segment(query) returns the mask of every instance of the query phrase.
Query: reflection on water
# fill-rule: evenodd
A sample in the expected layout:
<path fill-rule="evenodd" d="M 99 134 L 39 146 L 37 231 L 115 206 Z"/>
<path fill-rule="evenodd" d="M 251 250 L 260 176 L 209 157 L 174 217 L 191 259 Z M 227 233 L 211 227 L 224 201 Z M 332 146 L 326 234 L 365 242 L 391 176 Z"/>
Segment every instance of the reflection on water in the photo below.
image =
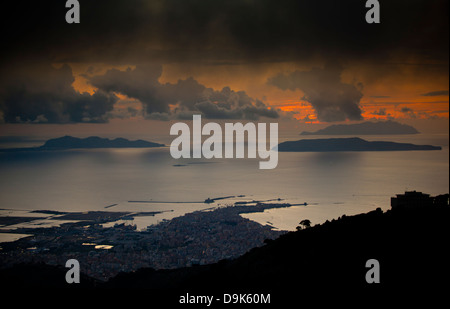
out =
<path fill-rule="evenodd" d="M 26 237 L 33 236 L 29 234 L 7 233 L 0 233 L 0 243 L 7 242 L 13 242 L 19 239 Z"/>
<path fill-rule="evenodd" d="M 45 228 L 61 226 L 62 224 L 69 223 L 75 223 L 80 221 L 70 220 L 57 220 L 46 218 L 47 219 L 28 221 L 30 222 L 26 222 L 0 227 L 0 230 L 14 230 L 22 228 Z"/>
<path fill-rule="evenodd" d="M 114 247 L 111 245 L 95 245 L 95 249 L 101 249 L 108 250 Z"/>
<path fill-rule="evenodd" d="M 98 245 L 94 243 L 82 243 L 82 246 L 92 246 L 96 249 L 100 249 L 107 250 L 111 249 L 115 246 L 109 245 Z"/>
<path fill-rule="evenodd" d="M 313 164 L 320 166 L 349 166 L 349 165 L 353 166 L 358 164 L 357 161 L 363 159 L 364 153 L 360 152 L 317 152 L 315 153 L 310 153 L 310 157 Z"/>
<path fill-rule="evenodd" d="M 170 156 L 168 148 L 154 149 L 102 149 L 46 152 L 0 153 L 0 208 L 16 210 L 40 210 L 44 209 L 75 212 L 93 210 L 141 212 L 154 211 L 169 211 L 153 216 L 134 218 L 134 223 L 142 227 L 189 212 L 215 206 L 201 203 L 187 204 L 131 203 L 127 201 L 203 201 L 208 198 L 244 195 L 248 199 L 263 200 L 280 198 L 299 203 L 307 202 L 311 206 L 268 210 L 262 214 L 243 215 L 265 224 L 269 222 L 278 227 L 292 229 L 305 217 L 315 224 L 345 214 L 359 213 L 377 208 L 388 209 L 391 196 L 409 190 L 418 190 L 434 195 L 449 192 L 449 175 L 448 146 L 441 151 L 376 152 L 340 153 L 280 153 L 278 168 L 271 170 L 258 170 L 259 159 L 214 159 L 215 164 L 196 164 L 211 161 L 190 159 L 175 160 Z M 217 201 L 218 206 L 232 201 Z M 44 220 L 36 224 L 47 224 Z M 444 145 L 438 142 L 429 144 Z M 113 208 L 104 208 L 116 204 Z"/>

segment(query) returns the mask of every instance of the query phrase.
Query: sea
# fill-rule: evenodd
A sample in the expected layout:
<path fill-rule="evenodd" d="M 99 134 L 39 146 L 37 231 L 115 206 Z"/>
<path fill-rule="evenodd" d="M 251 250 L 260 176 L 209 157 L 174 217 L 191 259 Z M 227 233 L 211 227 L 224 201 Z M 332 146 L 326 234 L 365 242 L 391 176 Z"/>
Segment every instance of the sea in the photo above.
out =
<path fill-rule="evenodd" d="M 153 216 L 140 216 L 126 222 L 137 226 L 138 230 L 144 230 L 149 226 L 190 212 L 231 205 L 237 201 L 269 201 L 274 203 L 307 204 L 267 210 L 262 213 L 242 214 L 248 219 L 282 230 L 294 230 L 303 219 L 309 219 L 313 225 L 342 216 L 368 212 L 379 207 L 383 210 L 390 210 L 390 198 L 398 194 L 414 190 L 434 195 L 449 193 L 449 134 L 419 134 L 417 135 L 360 136 L 367 140 L 379 140 L 443 146 L 441 151 L 346 152 L 317 152 L 279 153 L 278 166 L 271 170 L 259 170 L 259 159 L 172 159 L 168 147 L 139 149 L 88 149 L 30 152 L 0 152 L 0 216 L 43 216 L 42 220 L 20 223 L 15 227 L 44 227 L 64 223 L 42 214 L 30 213 L 35 210 L 52 210 L 64 212 L 109 211 L 144 212 L 161 212 Z M 19 238 L 23 235 L 0 233 L 0 242 Z M 298 135 L 281 137 L 280 141 L 301 139 Z M 204 203 L 207 198 L 221 198 L 210 204 Z M 308 136 L 307 138 L 330 138 L 331 136 Z"/>

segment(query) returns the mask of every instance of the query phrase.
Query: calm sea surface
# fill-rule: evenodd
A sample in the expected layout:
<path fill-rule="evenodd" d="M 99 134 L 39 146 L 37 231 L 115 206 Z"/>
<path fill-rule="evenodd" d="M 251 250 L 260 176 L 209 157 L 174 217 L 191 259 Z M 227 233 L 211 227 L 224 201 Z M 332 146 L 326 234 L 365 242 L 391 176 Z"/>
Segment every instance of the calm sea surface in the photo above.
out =
<path fill-rule="evenodd" d="M 372 152 L 310 153 L 279 153 L 278 168 L 271 170 L 258 170 L 259 159 L 207 159 L 176 160 L 171 157 L 168 148 L 148 149 L 114 149 L 0 153 L 0 215 L 13 215 L 18 212 L 34 210 L 85 211 L 95 210 L 114 211 L 169 211 L 152 217 L 137 217 L 134 222 L 139 228 L 192 211 L 231 203 L 238 200 L 269 200 L 279 198 L 291 203 L 308 203 L 308 206 L 296 206 L 283 209 L 269 210 L 263 213 L 242 215 L 263 224 L 269 224 L 281 229 L 294 229 L 302 219 L 310 219 L 313 224 L 341 216 L 365 212 L 380 207 L 385 210 L 390 208 L 390 197 L 408 190 L 416 190 L 434 195 L 447 193 L 449 189 L 449 159 L 448 135 L 421 135 L 412 136 L 362 137 L 368 140 L 387 140 L 444 146 L 442 151 Z M 239 195 L 246 196 L 220 200 L 213 204 L 201 203 L 208 197 L 212 198 Z M 137 203 L 128 201 L 150 201 L 153 203 Z M 297 136 L 291 139 L 301 139 Z"/>

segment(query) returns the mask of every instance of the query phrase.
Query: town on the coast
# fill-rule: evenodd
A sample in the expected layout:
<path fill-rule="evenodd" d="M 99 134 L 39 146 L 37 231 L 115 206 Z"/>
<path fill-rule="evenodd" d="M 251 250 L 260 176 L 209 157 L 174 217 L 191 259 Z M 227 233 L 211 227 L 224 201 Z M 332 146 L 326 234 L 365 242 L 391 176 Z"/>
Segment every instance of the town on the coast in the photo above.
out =
<path fill-rule="evenodd" d="M 144 267 L 150 267 L 156 269 L 167 269 L 214 263 L 221 260 L 238 257 L 253 248 L 263 245 L 265 241 L 276 238 L 287 231 L 278 231 L 269 225 L 262 225 L 241 216 L 242 213 L 262 212 L 266 209 L 294 206 L 287 203 L 237 202 L 234 204 L 190 213 L 152 225 L 143 231 L 138 231 L 134 225 L 118 223 L 112 226 L 104 225 L 131 216 L 125 212 L 108 212 L 110 211 L 65 214 L 65 219 L 79 220 L 58 226 L 43 228 L 21 228 L 10 231 L 31 235 L 14 241 L 0 244 L 0 264 L 3 269 L 21 263 L 44 263 L 50 265 L 64 265 L 68 259 L 78 259 L 82 273 L 100 280 L 106 280 L 122 272 L 134 271 Z M 210 203 L 213 199 L 207 199 L 204 203 Z M 52 215 L 57 212 L 47 212 Z M 10 218 L 10 224 L 15 218 Z"/>

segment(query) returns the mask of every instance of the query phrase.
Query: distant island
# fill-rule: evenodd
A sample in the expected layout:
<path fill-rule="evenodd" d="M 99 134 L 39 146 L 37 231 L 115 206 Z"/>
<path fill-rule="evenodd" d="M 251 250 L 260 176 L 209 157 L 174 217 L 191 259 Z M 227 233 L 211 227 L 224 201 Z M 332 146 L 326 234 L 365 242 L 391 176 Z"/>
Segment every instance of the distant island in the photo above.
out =
<path fill-rule="evenodd" d="M 23 148 L 17 148 L 3 149 L 0 151 L 29 151 L 52 150 L 78 149 L 85 148 L 93 149 L 94 148 L 141 148 L 162 147 L 166 145 L 157 143 L 142 140 L 131 141 L 124 138 L 119 138 L 113 139 L 103 138 L 95 136 L 84 138 L 80 138 L 69 136 L 66 136 L 58 138 L 47 140 L 42 146 L 37 147 Z"/>
<path fill-rule="evenodd" d="M 346 124 L 332 125 L 320 130 L 313 132 L 304 131 L 299 135 L 395 135 L 412 134 L 416 134 L 421 133 L 414 128 L 414 127 L 393 121 L 382 121 L 378 122 L 365 122 L 357 124 Z"/>
<path fill-rule="evenodd" d="M 401 151 L 424 150 L 441 150 L 441 146 L 422 145 L 418 145 L 406 143 L 400 143 L 384 141 L 367 141 L 360 138 L 355 137 L 351 138 L 341 138 L 319 139 L 307 139 L 295 141 L 288 141 L 278 144 L 278 151 L 283 152 L 326 152 L 349 151 Z"/>

